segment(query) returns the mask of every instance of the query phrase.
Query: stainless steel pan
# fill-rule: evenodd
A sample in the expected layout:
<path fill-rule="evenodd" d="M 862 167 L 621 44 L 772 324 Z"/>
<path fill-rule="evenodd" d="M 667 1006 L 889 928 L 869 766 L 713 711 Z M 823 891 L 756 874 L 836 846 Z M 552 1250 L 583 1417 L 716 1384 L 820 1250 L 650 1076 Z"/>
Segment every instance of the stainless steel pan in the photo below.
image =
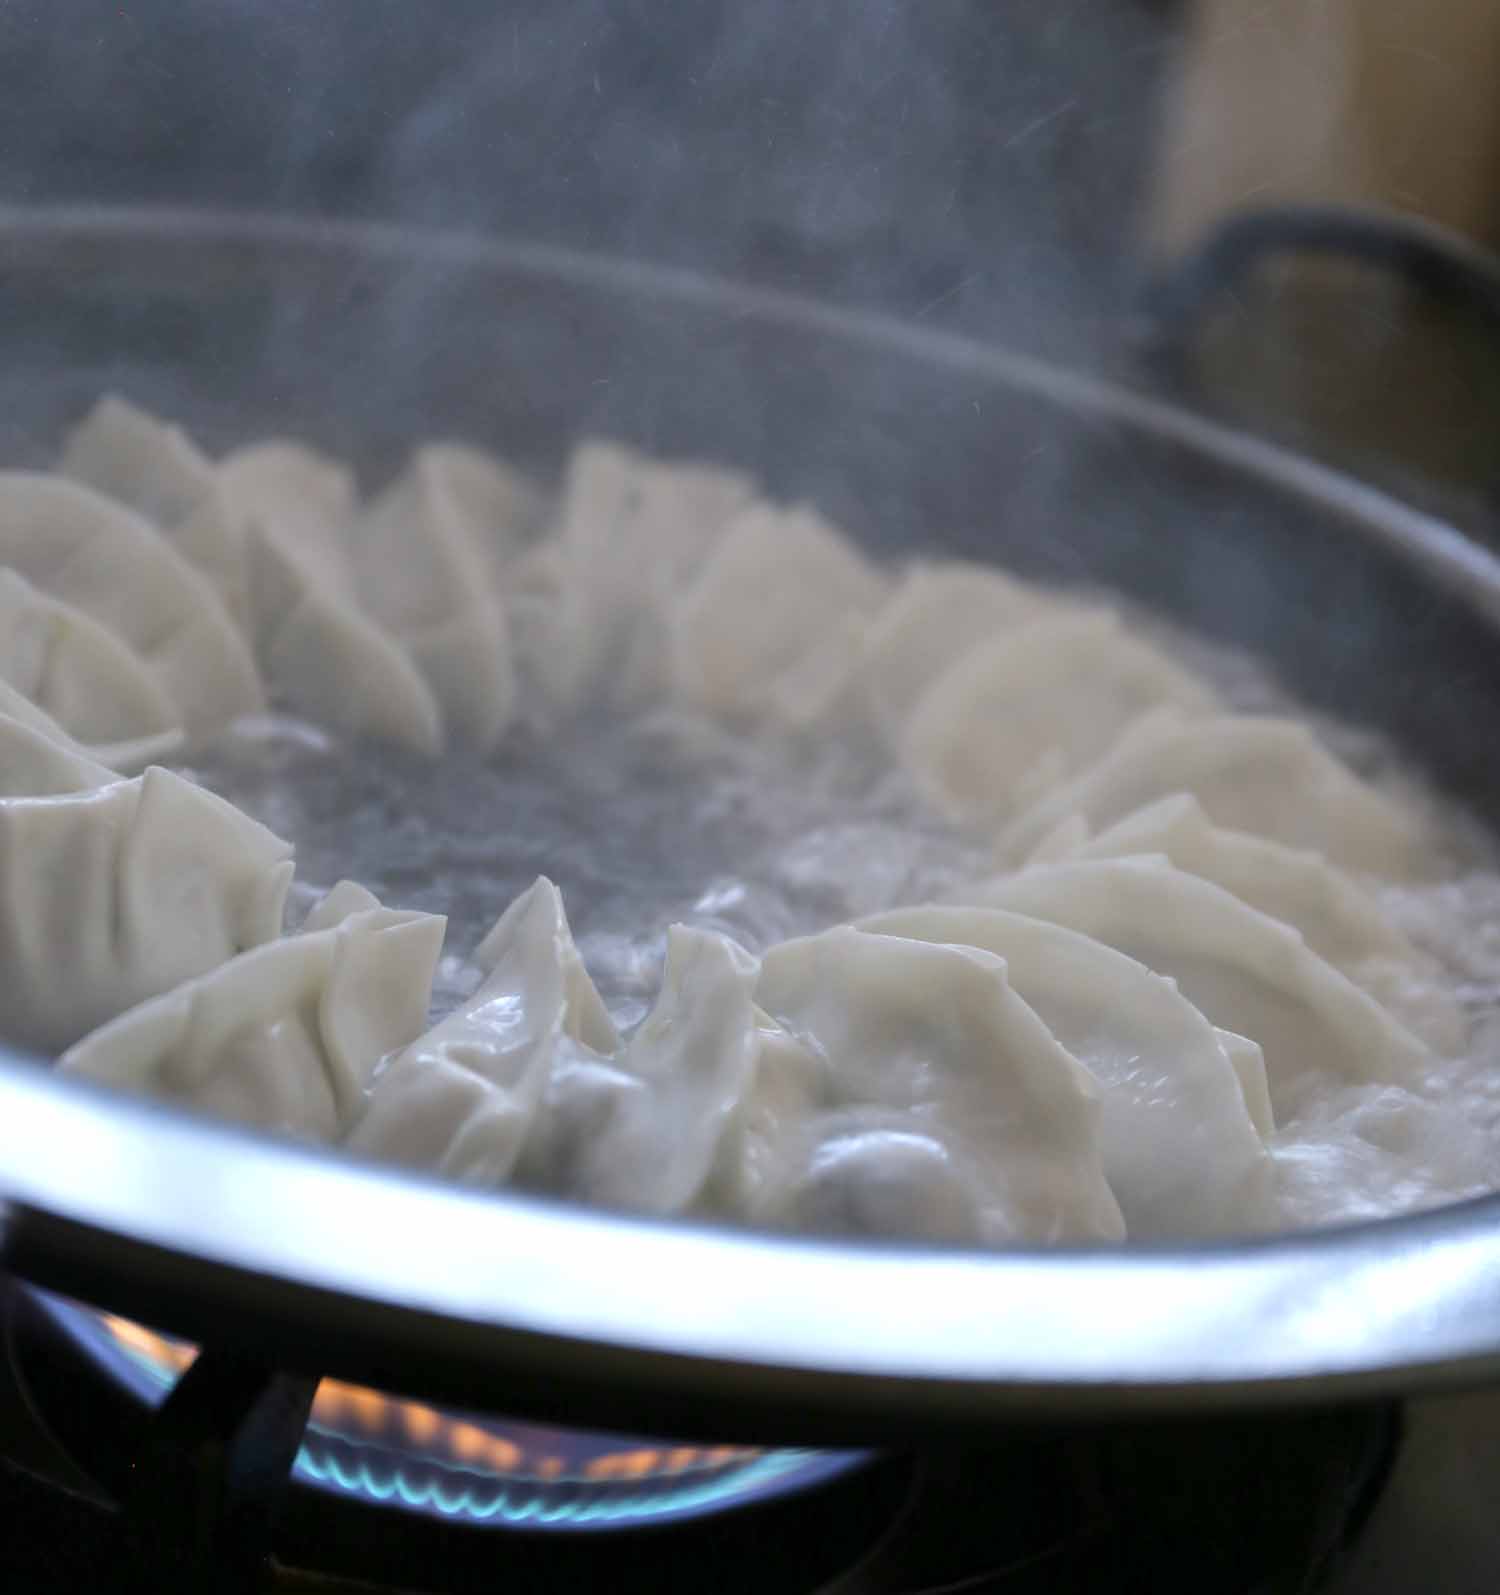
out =
<path fill-rule="evenodd" d="M 0 213 L 0 448 L 12 463 L 44 459 L 60 425 L 108 387 L 188 418 L 214 444 L 265 431 L 295 433 L 377 463 L 407 438 L 449 432 L 492 444 L 546 473 L 580 432 L 606 431 L 663 451 L 738 461 L 784 496 L 812 496 L 872 546 L 993 556 L 1034 575 L 1112 585 L 1221 640 L 1258 649 L 1309 703 L 1387 730 L 1450 792 L 1500 817 L 1500 563 L 1449 527 L 1337 474 L 1138 394 L 955 338 L 703 278 L 535 248 L 392 230 L 251 217 L 95 211 Z M 57 1080 L 30 1060 L 0 1061 L 0 1264 L 17 1275 L 194 1337 L 246 1345 L 283 1365 L 521 1415 L 773 1440 L 836 1438 L 1026 1417 L 1301 1404 L 1489 1379 L 1500 1372 L 1500 1197 L 1403 1220 L 1257 1243 L 976 1254 L 784 1239 L 641 1221 L 411 1179 Z"/>

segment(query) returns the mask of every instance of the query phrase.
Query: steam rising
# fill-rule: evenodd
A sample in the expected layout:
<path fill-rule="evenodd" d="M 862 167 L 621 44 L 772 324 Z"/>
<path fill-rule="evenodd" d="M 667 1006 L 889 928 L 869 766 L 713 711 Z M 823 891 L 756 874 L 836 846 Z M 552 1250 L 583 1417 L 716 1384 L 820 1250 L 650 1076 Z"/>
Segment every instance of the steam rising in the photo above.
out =
<path fill-rule="evenodd" d="M 1132 0 L 997 6 L 982 0 L 842 0 L 829 4 L 644 4 L 637 0 L 550 0 L 497 7 L 487 0 L 449 0 L 440 7 L 378 0 L 331 0 L 290 8 L 247 0 L 206 10 L 158 0 L 45 7 L 22 0 L 0 18 L 10 72 L 0 112 L 0 188 L 11 201 L 130 200 L 335 212 L 527 237 L 767 280 L 970 329 L 990 338 L 1069 349 L 1090 341 L 1127 288 L 1136 211 L 1167 30 L 1159 7 Z"/>

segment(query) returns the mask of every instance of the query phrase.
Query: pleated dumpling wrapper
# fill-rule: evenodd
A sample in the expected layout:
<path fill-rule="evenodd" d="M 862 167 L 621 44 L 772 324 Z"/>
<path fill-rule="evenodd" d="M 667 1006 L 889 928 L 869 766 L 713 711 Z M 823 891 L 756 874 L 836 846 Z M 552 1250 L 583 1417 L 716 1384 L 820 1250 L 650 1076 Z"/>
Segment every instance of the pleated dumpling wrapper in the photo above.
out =
<path fill-rule="evenodd" d="M 1002 908 L 1054 922 L 1098 940 L 1177 982 L 1184 996 L 1213 1023 L 1261 1045 L 1278 1121 L 1290 1116 L 1321 1083 L 1345 1081 L 1410 1084 L 1424 1080 L 1433 1060 L 1431 1051 L 1364 992 L 1310 950 L 1296 930 L 1252 908 L 1218 886 L 1172 867 L 1165 858 L 1152 856 L 1056 863 L 979 884 L 955 894 L 967 904 Z"/>
<path fill-rule="evenodd" d="M 483 1185 L 500 1185 L 510 1178 L 540 1112 L 550 1079 L 570 1058 L 594 1059 L 614 1051 L 619 1038 L 577 952 L 558 889 L 541 877 L 508 908 L 474 954 L 486 976 L 474 995 L 382 1067 L 371 1086 L 368 1103 L 348 1137 L 351 1149 L 382 1159 Z"/>
<path fill-rule="evenodd" d="M 677 595 L 708 560 L 726 530 L 753 501 L 753 486 L 744 475 L 721 467 L 654 460 L 616 443 L 594 440 L 579 445 L 570 461 L 559 507 L 555 534 L 579 591 L 581 630 L 573 645 L 582 653 L 581 679 L 618 700 L 644 701 L 666 696 L 671 686 L 670 614 Z"/>
<path fill-rule="evenodd" d="M 1060 601 L 991 566 L 954 561 L 913 567 L 869 625 L 861 664 L 865 693 L 877 720 L 894 734 L 932 685 L 967 652 L 997 641 L 1062 608 Z"/>
<path fill-rule="evenodd" d="M 1449 1055 L 1463 1048 L 1468 1031 L 1465 1019 L 1432 958 L 1415 946 L 1388 918 L 1376 898 L 1347 874 L 1316 853 L 1289 847 L 1269 839 L 1214 826 L 1196 798 L 1180 793 L 1134 813 L 1091 840 L 1079 837 L 1070 851 L 1080 859 L 1152 854 L 1164 855 L 1176 867 L 1218 885 L 1252 907 L 1296 928 L 1311 950 L 1365 990 L 1430 1045 Z"/>
<path fill-rule="evenodd" d="M 672 616 L 675 690 L 689 706 L 721 715 L 759 714 L 766 708 L 776 679 L 829 636 L 846 617 L 871 615 L 885 598 L 889 582 L 848 538 L 808 507 L 785 509 L 760 503 L 736 517 L 678 601 Z"/>
<path fill-rule="evenodd" d="M 1251 1116 L 1234 1063 L 1215 1029 L 1170 982 L 1108 946 L 1051 923 L 997 910 L 934 907 L 892 910 L 861 921 L 859 927 L 876 933 L 979 948 L 1005 959 L 1010 983 L 1062 1045 L 1090 1071 L 1100 1088 L 1104 1168 L 1131 1234 L 1191 1237 L 1271 1226 L 1271 1164 Z"/>
<path fill-rule="evenodd" d="M 1168 704 L 1192 714 L 1212 712 L 1217 701 L 1205 683 L 1126 630 L 1119 617 L 1108 610 L 1047 616 L 969 652 L 936 680 L 911 711 L 898 740 L 901 759 L 949 812 L 981 825 L 1003 823 L 1034 797 L 1098 758 L 1114 741 L 1122 725 L 1141 712 Z"/>
<path fill-rule="evenodd" d="M 84 764 L 52 764 L 58 770 L 92 769 L 88 778 L 80 781 L 69 775 L 64 784 L 49 787 L 36 784 L 36 756 L 51 758 L 47 750 L 33 747 L 30 755 L 22 752 L 27 740 L 10 738 L 10 764 L 0 768 L 0 797 L 44 795 L 46 791 L 82 790 L 85 786 L 102 784 L 120 774 L 133 774 L 149 764 L 171 757 L 182 749 L 185 738 L 180 728 L 128 741 L 107 743 L 84 747 L 32 701 L 0 677 L 0 719 L 21 726 Z"/>
<path fill-rule="evenodd" d="M 705 1205 L 712 1210 L 750 1221 L 774 1206 L 788 1151 L 809 1123 L 833 1101 L 826 1060 L 811 1043 L 790 1033 L 757 1006 L 754 1012 L 755 1030 L 754 1064 L 742 1096 L 720 1140 L 713 1170 L 705 1189 Z"/>
<path fill-rule="evenodd" d="M 345 466 L 301 445 L 274 438 L 230 452 L 218 466 L 218 487 L 243 541 L 247 620 L 258 660 L 274 696 L 333 731 L 390 742 L 433 757 L 443 748 L 443 718 L 436 696 L 405 648 L 360 604 L 348 540 L 358 501 L 353 475 Z"/>
<path fill-rule="evenodd" d="M 836 1172 L 855 1184 L 835 1193 L 821 1181 L 818 1147 L 769 1194 L 768 1209 L 827 1206 L 878 1213 L 891 1233 L 920 1233 L 934 1195 L 927 1177 L 944 1187 L 938 1207 L 967 1207 L 967 1220 L 948 1219 L 946 1237 L 992 1243 L 1121 1238 L 1125 1226 L 1102 1167 L 1099 1096 L 1091 1078 L 1008 983 L 1004 961 L 978 949 L 939 945 L 843 927 L 778 945 L 765 954 L 756 1000 L 784 1029 L 817 1045 L 826 1059 L 834 1108 L 874 1111 L 882 1121 L 879 1133 L 857 1145 L 843 1139 Z M 903 1200 L 867 1200 L 893 1182 Z"/>
<path fill-rule="evenodd" d="M 0 802 L 87 791 L 119 780 L 117 773 L 76 744 L 23 698 L 10 698 L 11 689 L 0 687 Z"/>
<path fill-rule="evenodd" d="M 443 455 L 421 450 L 405 471 L 352 525 L 348 538 L 349 562 L 361 607 L 400 644 L 425 679 L 440 706 L 446 731 L 458 743 L 486 751 L 497 742 L 515 714 L 517 690 L 506 611 L 492 590 L 486 555 L 454 484 L 455 473 Z"/>
<path fill-rule="evenodd" d="M 190 515 L 213 487 L 213 465 L 182 428 L 164 421 L 119 395 L 105 395 L 67 436 L 57 468 L 60 473 L 124 504 L 164 528 L 174 526 Z"/>
<path fill-rule="evenodd" d="M 257 655 L 273 693 L 323 726 L 354 737 L 366 736 L 390 742 L 431 758 L 441 751 L 443 743 L 441 711 L 430 687 L 404 650 L 357 606 L 334 574 L 326 553 L 305 550 L 290 532 L 256 520 L 247 529 L 249 611 Z"/>
<path fill-rule="evenodd" d="M 248 621 L 243 520 L 221 484 L 214 462 L 178 427 L 117 396 L 105 396 L 66 439 L 58 471 L 135 510 L 157 525 L 168 542 L 211 586 L 236 624 L 243 628 Z"/>
<path fill-rule="evenodd" d="M 1076 813 L 1097 833 L 1156 800 L 1183 792 L 1195 796 L 1213 824 L 1318 852 L 1343 869 L 1395 879 L 1429 876 L 1434 868 L 1431 841 L 1419 819 L 1355 776 L 1319 743 L 1311 729 L 1299 721 L 1271 717 L 1216 715 L 1194 718 L 1164 708 L 1133 721 L 1097 763 L 1042 797 L 1000 835 L 1000 854 L 1007 863 L 1017 863 L 1062 822 Z"/>
<path fill-rule="evenodd" d="M 752 996 L 760 965 L 743 948 L 719 933 L 677 925 L 670 929 L 659 997 L 615 1064 L 560 1070 L 549 1091 L 547 1127 L 528 1158 L 527 1176 L 536 1184 L 604 1205 L 666 1215 L 685 1212 L 698 1202 L 710 1180 L 725 1132 L 747 1093 L 761 1042 Z"/>
<path fill-rule="evenodd" d="M 146 664 L 121 638 L 75 607 L 39 591 L 13 570 L 0 569 L 0 677 L 36 704 L 80 743 L 103 744 L 159 738 L 182 729 L 171 698 Z"/>
<path fill-rule="evenodd" d="M 236 717 L 264 709 L 264 696 L 251 655 L 221 601 L 202 576 L 145 519 L 96 493 L 64 479 L 17 472 L 0 472 L 0 566 L 10 566 L 41 591 L 75 606 L 114 633 L 148 665 L 190 736 L 211 735 Z"/>
<path fill-rule="evenodd" d="M 163 769 L 151 768 L 138 777 L 52 797 L 0 800 L 0 968 L 6 976 L 0 1006 L 0 1034 L 13 1043 L 56 1053 L 107 1019 L 278 935 L 292 870 L 291 846 L 217 796 Z"/>
<path fill-rule="evenodd" d="M 333 926 L 268 942 L 118 1017 L 65 1053 L 61 1068 L 98 1081 L 203 1109 L 251 1126 L 282 1131 L 320 1142 L 337 1142 L 360 1111 L 371 1072 L 382 1057 L 409 1044 L 424 1025 L 445 924 L 443 917 L 381 909 L 356 912 Z"/>
<path fill-rule="evenodd" d="M 503 597 L 503 573 L 508 564 L 533 542 L 544 523 L 548 506 L 546 497 L 531 479 L 511 464 L 474 445 L 453 440 L 438 440 L 421 445 L 413 454 L 410 469 L 428 477 L 455 508 L 469 540 L 484 556 L 494 592 Z"/>
<path fill-rule="evenodd" d="M 358 495 L 354 476 L 347 466 L 305 445 L 273 437 L 240 447 L 225 455 L 216 468 L 216 481 L 234 518 L 244 527 L 253 522 L 270 522 L 286 533 L 301 554 L 342 569 L 344 532 L 357 511 Z"/>

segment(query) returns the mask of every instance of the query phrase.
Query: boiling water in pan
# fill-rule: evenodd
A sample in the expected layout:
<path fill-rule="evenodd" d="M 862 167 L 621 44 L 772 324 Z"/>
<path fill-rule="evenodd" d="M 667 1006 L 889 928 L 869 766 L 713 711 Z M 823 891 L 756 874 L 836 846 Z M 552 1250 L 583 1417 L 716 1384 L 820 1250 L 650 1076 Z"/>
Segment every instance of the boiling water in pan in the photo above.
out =
<path fill-rule="evenodd" d="M 991 845 L 941 819 L 902 771 L 857 736 L 830 737 L 811 746 L 733 734 L 707 719 L 667 710 L 628 715 L 589 713 L 551 731 L 521 730 L 485 759 L 454 753 L 436 764 L 377 747 L 351 753 L 311 724 L 282 716 L 243 726 L 186 771 L 295 843 L 300 871 L 289 916 L 295 921 L 340 877 L 359 879 L 389 903 L 448 915 L 449 935 L 433 995 L 434 1018 L 473 990 L 482 976 L 465 958 L 503 907 L 542 873 L 562 887 L 581 954 L 622 1031 L 645 1016 L 660 984 L 666 927 L 680 921 L 723 931 L 754 951 L 882 909 L 933 900 L 993 870 Z M 1458 999 L 1470 1026 L 1469 1046 L 1425 1083 L 1447 1103 L 1446 1123 L 1473 1128 L 1484 1140 L 1482 1183 L 1500 1183 L 1500 881 L 1491 841 L 1469 817 L 1442 804 L 1383 740 L 1325 720 L 1317 731 L 1351 767 L 1381 788 L 1428 813 L 1456 861 L 1440 882 L 1379 887 L 1381 909 L 1414 941 L 1440 959 L 1443 994 Z M 1368 1088 L 1337 1092 L 1276 1134 L 1279 1200 L 1287 1221 L 1313 1223 L 1367 1216 L 1442 1199 L 1443 1149 L 1406 1146 L 1390 1094 Z M 1131 621 L 1212 683 L 1230 707 L 1250 713 L 1304 713 L 1254 658 L 1212 645 L 1137 611 Z M 1476 1144 L 1453 1148 L 1455 1195 L 1474 1183 Z"/>
<path fill-rule="evenodd" d="M 1498 881 L 1484 843 L 1426 796 L 1389 750 L 1331 725 L 1310 727 L 1254 662 L 1216 651 L 1102 595 L 1063 595 L 969 565 L 883 569 L 813 510 L 774 505 L 736 473 L 581 444 L 555 504 L 473 449 L 431 445 L 374 501 L 342 465 L 283 441 L 242 449 L 216 464 L 154 418 L 107 401 L 70 438 L 64 469 L 160 516 L 164 535 L 72 487 L 21 478 L 12 541 L 37 578 L 114 615 L 81 555 L 55 570 L 53 522 L 153 558 L 192 616 L 202 661 L 168 651 L 160 664 L 194 733 L 186 773 L 270 828 L 271 837 L 167 775 L 121 786 L 57 733 L 9 732 L 37 763 L 33 792 L 103 793 L 15 815 L 14 836 L 72 825 L 107 858 L 71 849 L 99 911 L 58 935 L 104 1026 L 80 1037 L 76 1008 L 20 1007 L 70 1070 L 488 1186 L 516 1182 L 607 1204 L 798 1227 L 988 1243 L 1229 1232 L 1401 1211 L 1500 1185 Z M 318 904 L 318 935 L 277 938 L 287 842 L 296 852 L 290 931 Z M 317 722 L 244 717 L 260 703 L 247 638 L 278 704 L 305 706 Z M 143 902 L 202 930 L 139 930 Z M 187 972 L 163 979 L 149 956 L 160 945 Z M 342 879 L 367 890 L 321 904 Z M 126 607 L 144 648 L 160 637 Z"/>
<path fill-rule="evenodd" d="M 352 756 L 304 722 L 279 718 L 246 728 L 186 772 L 296 844 L 300 881 L 293 891 L 306 907 L 343 876 L 365 883 L 386 903 L 448 915 L 448 948 L 472 950 L 509 902 L 544 873 L 561 887 L 582 956 L 622 1029 L 642 1017 L 658 987 L 666 928 L 678 920 L 721 930 L 754 950 L 884 908 L 933 898 L 986 870 L 989 849 L 941 822 L 899 773 L 848 742 L 830 741 L 811 751 L 733 735 L 697 717 L 662 713 L 619 716 L 588 714 L 550 734 L 520 730 L 484 760 L 453 754 L 434 764 L 378 747 Z M 440 966 L 433 1009 L 444 1012 L 475 985 L 479 974 L 455 951 Z"/>

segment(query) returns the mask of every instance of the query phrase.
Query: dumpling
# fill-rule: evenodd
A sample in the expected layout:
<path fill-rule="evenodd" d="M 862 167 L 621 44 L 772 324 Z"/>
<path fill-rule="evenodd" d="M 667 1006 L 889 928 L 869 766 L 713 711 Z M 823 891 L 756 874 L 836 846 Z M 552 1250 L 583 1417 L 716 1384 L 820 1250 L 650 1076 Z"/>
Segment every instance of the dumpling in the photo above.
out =
<path fill-rule="evenodd" d="M 870 624 L 862 661 L 864 693 L 881 723 L 893 729 L 900 726 L 933 683 L 967 652 L 997 640 L 1046 615 L 1059 602 L 989 565 L 955 561 L 913 568 Z"/>
<path fill-rule="evenodd" d="M 788 733 L 807 736 L 837 735 L 861 732 L 871 719 L 865 688 L 864 666 L 869 626 L 863 615 L 848 615 L 835 622 L 828 634 L 773 678 L 766 696 L 766 716 L 771 724 Z"/>
<path fill-rule="evenodd" d="M 669 932 L 662 988 L 654 1007 L 632 1037 L 617 1068 L 625 1083 L 587 1137 L 574 1139 L 566 1168 L 552 1171 L 551 1185 L 605 1205 L 663 1214 L 683 1212 L 697 1200 L 710 1179 L 724 1134 L 749 1084 L 760 1042 L 752 998 L 759 965 L 744 949 L 718 933 L 674 925 Z"/>
<path fill-rule="evenodd" d="M 181 428 L 164 421 L 117 395 L 104 396 L 66 438 L 57 469 L 64 475 L 135 510 L 160 526 L 171 526 L 187 517 L 213 486 L 213 465 Z"/>
<path fill-rule="evenodd" d="M 736 515 L 751 505 L 754 495 L 750 480 L 740 473 L 704 464 L 685 464 L 651 459 L 613 442 L 593 441 L 580 445 L 572 456 L 559 510 L 557 533 L 601 615 L 635 609 L 657 597 L 660 583 L 675 587 L 701 568 Z"/>
<path fill-rule="evenodd" d="M 1090 840 L 1089 825 L 1082 815 L 1070 814 L 1060 821 L 1037 842 L 1027 855 L 1024 862 L 1026 867 L 1060 861 L 1076 855 Z"/>
<path fill-rule="evenodd" d="M 1464 1045 L 1466 1027 L 1460 1010 L 1441 988 L 1434 965 L 1389 921 L 1374 897 L 1319 855 L 1246 833 L 1215 827 L 1195 797 L 1179 794 L 1141 809 L 1075 850 L 1079 858 L 1156 854 L 1167 857 L 1173 865 L 1222 887 L 1252 907 L 1296 928 L 1312 951 L 1378 999 L 1411 1028 L 1441 1050 L 1452 1053 Z"/>
<path fill-rule="evenodd" d="M 114 1086 L 194 1106 L 243 1123 L 325 1142 L 336 1141 L 358 1113 L 369 1077 L 381 1057 L 408 1044 L 422 1028 L 445 923 L 441 917 L 381 909 L 354 914 L 328 930 L 276 939 L 121 1015 L 68 1050 L 60 1068 Z"/>
<path fill-rule="evenodd" d="M 218 463 L 216 481 L 231 511 L 242 523 L 267 522 L 282 528 L 296 542 L 299 552 L 308 557 L 342 560 L 342 536 L 357 511 L 358 497 L 353 474 L 346 466 L 306 446 L 283 439 L 268 439 L 233 450 Z"/>
<path fill-rule="evenodd" d="M 399 643 L 425 679 L 439 703 L 445 729 L 464 744 L 484 750 L 494 746 L 515 712 L 516 684 L 505 612 L 491 591 L 485 557 L 449 483 L 453 472 L 437 468 L 430 455 L 420 457 L 363 515 L 349 534 L 349 554 L 357 595 L 365 611 Z"/>
<path fill-rule="evenodd" d="M 1177 982 L 1184 996 L 1214 1023 L 1260 1044 L 1279 1121 L 1294 1113 L 1312 1085 L 1329 1079 L 1403 1084 L 1424 1078 L 1433 1060 L 1428 1049 L 1358 988 L 1310 950 L 1296 931 L 1250 907 L 1216 885 L 1171 867 L 1163 857 L 1073 861 L 1032 869 L 963 890 L 962 901 L 1050 920 L 1111 946 Z"/>
<path fill-rule="evenodd" d="M 317 722 L 351 735 L 381 738 L 430 756 L 442 750 L 441 712 L 431 690 L 405 652 L 350 601 L 319 557 L 306 557 L 289 537 L 257 522 L 249 527 L 248 546 L 250 607 L 258 657 L 273 692 Z"/>
<path fill-rule="evenodd" d="M 1213 1028 L 1170 982 L 1117 951 L 1057 925 L 997 910 L 936 907 L 891 910 L 860 921 L 860 930 L 978 948 L 1005 959 L 1010 984 L 1064 1048 L 1090 1071 L 1100 1087 L 1103 1165 L 1130 1234 L 1155 1236 L 1216 1234 L 1256 1227 L 1269 1221 L 1270 1163 L 1253 1123 L 1234 1063 Z"/>
<path fill-rule="evenodd" d="M 438 1171 L 474 1183 L 500 1184 L 510 1177 L 540 1108 L 550 1077 L 565 1058 L 613 1052 L 618 1036 L 576 950 L 557 887 L 542 877 L 509 907 L 474 955 L 488 975 L 472 997 L 385 1065 L 373 1080 L 368 1106 L 348 1137 L 351 1149 L 396 1163 Z"/>
<path fill-rule="evenodd" d="M 470 542 L 479 550 L 494 580 L 503 581 L 504 566 L 532 542 L 546 515 L 546 500 L 533 482 L 509 464 L 472 445 L 451 441 L 438 441 L 419 446 L 412 458 L 409 474 L 424 477 L 454 509 Z"/>
<path fill-rule="evenodd" d="M 127 782 L 102 772 L 109 783 L 55 796 L 0 801 L 0 969 L 6 976 L 0 1002 L 0 1034 L 15 1044 L 53 1053 L 124 1010 L 279 934 L 292 869 L 291 846 L 223 800 L 166 770 L 154 768 Z"/>
<path fill-rule="evenodd" d="M 703 564 L 736 514 L 752 501 L 751 484 L 741 474 L 713 466 L 655 461 L 617 443 L 594 440 L 579 444 L 570 460 L 548 553 L 526 563 L 519 582 L 527 605 L 547 604 L 548 615 L 530 622 L 535 649 L 568 650 L 568 664 L 554 658 L 531 668 L 546 677 L 561 708 L 573 709 L 587 686 L 595 683 L 615 701 L 634 705 L 667 695 L 671 687 L 670 615 L 676 593 Z"/>
<path fill-rule="evenodd" d="M 505 598 L 513 659 L 522 711 L 531 722 L 543 726 L 578 709 L 584 695 L 588 659 L 582 641 L 587 628 L 587 606 L 565 549 L 553 538 L 537 543 L 511 565 L 506 573 Z"/>
<path fill-rule="evenodd" d="M 0 799 L 43 797 L 90 790 L 117 780 L 118 774 L 64 736 L 49 735 L 47 716 L 13 715 L 5 711 L 11 707 L 7 692 L 0 690 Z"/>
<path fill-rule="evenodd" d="M 936 681 L 913 708 L 899 737 L 899 755 L 949 810 L 980 822 L 1004 820 L 1041 791 L 1096 759 L 1116 737 L 1120 726 L 1145 709 L 1168 704 L 1195 714 L 1215 708 L 1215 697 L 1201 681 L 1125 630 L 1117 614 L 1098 610 L 1041 620 L 970 651 Z"/>
<path fill-rule="evenodd" d="M 229 506 L 212 462 L 182 430 L 117 397 L 105 397 L 68 438 L 59 466 L 60 472 L 141 513 L 158 527 L 168 543 L 209 583 L 238 627 L 246 624 L 244 536 L 241 521 Z"/>
<path fill-rule="evenodd" d="M 0 565 L 9 566 L 41 590 L 78 608 L 116 635 L 146 663 L 176 709 L 178 718 L 191 736 L 213 733 L 238 715 L 262 711 L 265 702 L 252 658 L 221 602 L 205 581 L 146 520 L 89 490 L 63 479 L 17 472 L 0 473 Z"/>
<path fill-rule="evenodd" d="M 793 1137 L 832 1099 L 826 1064 L 819 1052 L 783 1028 L 757 1006 L 754 1012 L 754 1062 L 749 1078 L 719 1144 L 714 1167 L 706 1190 L 709 1207 L 744 1219 L 762 1215 L 775 1203 L 770 1193 Z"/>
<path fill-rule="evenodd" d="M 1114 1239 L 1123 1235 L 1123 1222 L 1101 1166 L 1098 1093 L 1087 1074 L 1008 984 L 1004 962 L 988 952 L 842 928 L 777 945 L 766 954 L 756 995 L 760 1006 L 790 1032 L 815 1044 L 827 1059 L 832 1106 L 900 1115 L 910 1134 L 938 1140 L 960 1159 L 982 1192 L 980 1238 L 995 1243 L 1010 1240 Z"/>
<path fill-rule="evenodd" d="M 142 660 L 114 634 L 73 606 L 41 593 L 14 571 L 0 569 L 0 677 L 46 712 L 74 738 L 87 743 L 122 742 L 180 730 L 171 699 Z"/>
<path fill-rule="evenodd" d="M 185 741 L 184 733 L 178 728 L 122 742 L 103 743 L 86 747 L 78 742 L 31 700 L 0 678 L 0 716 L 16 722 L 89 764 L 107 767 L 112 779 L 115 773 L 132 773 L 179 752 Z M 11 773 L 12 785 L 24 781 L 24 770 Z M 35 795 L 22 791 L 6 792 L 0 791 L 0 795 Z"/>
<path fill-rule="evenodd" d="M 1318 852 L 1343 869 L 1397 878 L 1430 873 L 1429 850 L 1419 821 L 1354 776 L 1325 750 L 1308 727 L 1294 720 L 1247 716 L 1212 716 L 1192 720 L 1166 709 L 1133 721 L 1099 762 L 1040 800 L 1002 834 L 1000 846 L 1006 860 L 1019 859 L 1062 819 L 1077 812 L 1097 832 L 1160 798 L 1180 793 L 1193 794 L 1214 824 Z"/>
<path fill-rule="evenodd" d="M 300 928 L 303 933 L 331 929 L 354 914 L 376 910 L 383 906 L 375 895 L 359 883 L 344 878 L 323 894 L 307 915 Z"/>
<path fill-rule="evenodd" d="M 947 1245 L 980 1245 L 1012 1238 L 995 1228 L 986 1169 L 980 1157 L 955 1149 L 951 1136 L 938 1127 L 914 1122 L 910 1115 L 882 1108 L 848 1108 L 819 1113 L 795 1126 L 778 1145 L 749 1217 L 757 1224 L 809 1233 L 891 1238 Z"/>
<path fill-rule="evenodd" d="M 761 712 L 774 679 L 830 634 L 847 616 L 873 613 L 885 596 L 886 580 L 847 538 L 807 507 L 784 510 L 765 503 L 738 516 L 675 606 L 673 643 L 675 688 L 689 705 L 721 715 Z"/>
<path fill-rule="evenodd" d="M 1247 1111 L 1259 1135 L 1269 1141 L 1276 1128 L 1263 1051 L 1253 1040 L 1218 1027 L 1215 1033 L 1238 1078 Z"/>

